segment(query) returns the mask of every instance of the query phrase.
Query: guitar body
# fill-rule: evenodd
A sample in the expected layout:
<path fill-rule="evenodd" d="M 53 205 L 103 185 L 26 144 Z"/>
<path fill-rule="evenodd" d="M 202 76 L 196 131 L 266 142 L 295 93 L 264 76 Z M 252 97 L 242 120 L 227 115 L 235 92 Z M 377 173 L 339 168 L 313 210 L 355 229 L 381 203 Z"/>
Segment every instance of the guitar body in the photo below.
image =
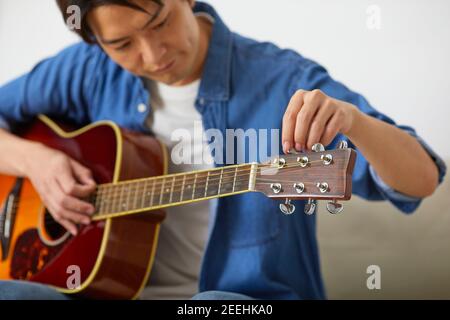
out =
<path fill-rule="evenodd" d="M 61 292 L 91 299 L 135 299 L 148 281 L 156 250 L 159 227 L 166 214 L 162 210 L 158 210 L 102 220 L 94 221 L 88 226 L 80 227 L 78 235 L 73 237 L 51 218 L 29 180 L 0 175 L 0 212 L 3 216 L 0 228 L 0 280 L 23 280 L 51 285 Z M 72 132 L 69 126 L 58 125 L 43 115 L 20 135 L 29 140 L 36 141 L 63 152 L 90 169 L 97 183 L 102 184 L 167 174 L 166 152 L 162 144 L 152 137 L 124 130 L 111 122 L 99 122 Z"/>

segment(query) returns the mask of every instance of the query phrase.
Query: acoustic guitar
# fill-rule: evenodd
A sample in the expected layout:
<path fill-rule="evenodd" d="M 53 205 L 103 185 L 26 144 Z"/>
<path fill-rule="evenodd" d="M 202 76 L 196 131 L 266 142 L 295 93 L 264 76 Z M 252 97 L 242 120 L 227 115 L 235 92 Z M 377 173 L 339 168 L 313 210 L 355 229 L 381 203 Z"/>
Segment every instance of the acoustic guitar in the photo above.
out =
<path fill-rule="evenodd" d="M 126 130 L 109 121 L 101 121 L 76 130 L 67 125 L 55 122 L 41 114 L 34 122 L 18 134 L 27 140 L 36 141 L 63 152 L 91 170 L 98 185 L 95 192 L 84 200 L 93 204 L 96 209 L 90 225 L 80 226 L 77 236 L 72 236 L 52 218 L 29 180 L 25 178 L 0 175 L 0 280 L 25 280 L 49 285 L 61 292 L 91 299 L 136 299 L 148 281 L 157 247 L 158 233 L 161 223 L 165 217 L 164 208 L 193 202 L 251 192 L 260 192 L 270 198 L 281 200 L 280 209 L 284 214 L 292 214 L 296 208 L 290 199 L 306 199 L 305 213 L 310 214 L 314 213 L 317 200 L 328 200 L 327 209 L 334 214 L 343 210 L 338 200 L 350 200 L 352 175 L 356 153 L 343 143 L 335 150 L 326 151 L 319 143 L 310 151 L 273 157 L 266 163 L 253 163 L 225 166 L 212 169 L 178 174 L 167 174 L 167 153 L 163 145 L 154 137 Z M 79 284 L 74 288 L 69 280 L 74 270 L 81 270 Z"/>

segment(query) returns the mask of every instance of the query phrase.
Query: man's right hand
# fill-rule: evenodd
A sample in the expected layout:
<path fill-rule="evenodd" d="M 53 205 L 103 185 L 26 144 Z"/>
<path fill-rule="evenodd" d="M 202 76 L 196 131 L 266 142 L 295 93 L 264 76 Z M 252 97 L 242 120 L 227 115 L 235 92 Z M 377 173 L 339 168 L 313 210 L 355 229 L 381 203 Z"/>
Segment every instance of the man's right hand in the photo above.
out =
<path fill-rule="evenodd" d="M 44 204 L 49 212 L 55 220 L 68 230 L 71 234 L 76 235 L 78 231 L 77 224 L 89 224 L 91 221 L 91 217 L 95 210 L 93 205 L 80 199 L 90 195 L 96 188 L 96 184 L 93 178 L 90 170 L 61 152 L 39 144 L 35 145 L 29 156 L 26 167 L 25 172 L 27 176 L 40 196 Z"/>

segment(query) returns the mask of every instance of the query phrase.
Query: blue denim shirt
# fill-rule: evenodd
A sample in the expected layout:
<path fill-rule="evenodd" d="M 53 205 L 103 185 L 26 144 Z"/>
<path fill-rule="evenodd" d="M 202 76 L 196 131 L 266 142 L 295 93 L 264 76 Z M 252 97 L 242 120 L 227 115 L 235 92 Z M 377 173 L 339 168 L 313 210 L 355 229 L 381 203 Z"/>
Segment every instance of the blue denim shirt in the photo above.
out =
<path fill-rule="evenodd" d="M 320 270 L 316 232 L 316 217 L 302 214 L 304 201 L 296 201 L 297 212 L 290 216 L 281 215 L 278 207 L 279 203 L 256 192 L 218 199 L 215 205 L 208 243 L 203 259 L 199 290 L 218 290 L 238 292 L 257 298 L 282 299 L 323 299 L 325 295 Z M 374 109 L 365 98 L 332 79 L 323 67 L 291 50 L 282 50 L 270 43 L 260 43 L 231 32 L 210 5 L 198 2 L 195 7 L 195 12 L 206 12 L 216 19 L 195 108 L 201 113 L 205 129 L 216 128 L 222 131 L 224 137 L 226 128 L 257 129 L 281 128 L 283 115 L 290 98 L 297 89 L 320 89 L 330 96 L 357 105 L 362 112 L 394 125 L 392 120 Z M 29 120 L 38 114 L 43 113 L 55 118 L 63 118 L 81 125 L 100 120 L 109 119 L 124 127 L 146 133 L 150 133 L 145 121 L 152 111 L 149 94 L 141 79 L 118 66 L 97 46 L 80 43 L 70 47 L 53 57 L 40 62 L 32 71 L 0 88 L 0 125 L 5 128 L 12 128 Z M 421 199 L 406 196 L 393 190 L 382 181 L 359 150 L 353 176 L 353 194 L 369 200 L 388 200 L 402 212 L 411 213 L 419 206 Z M 441 159 L 417 136 L 411 127 L 398 126 L 420 141 L 439 167 L 439 177 L 442 182 L 446 168 Z M 339 135 L 329 147 L 334 149 L 338 141 L 346 138 Z"/>

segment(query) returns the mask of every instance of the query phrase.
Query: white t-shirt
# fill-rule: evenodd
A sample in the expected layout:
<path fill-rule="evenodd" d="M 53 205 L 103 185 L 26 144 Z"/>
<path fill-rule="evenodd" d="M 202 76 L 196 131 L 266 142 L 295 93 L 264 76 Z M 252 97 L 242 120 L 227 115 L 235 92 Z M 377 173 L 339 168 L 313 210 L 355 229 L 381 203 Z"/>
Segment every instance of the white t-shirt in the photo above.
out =
<path fill-rule="evenodd" d="M 156 256 L 148 284 L 141 294 L 141 299 L 189 299 L 198 292 L 198 282 L 202 258 L 208 234 L 209 210 L 209 201 L 198 202 L 166 209 L 167 216 L 161 226 Z M 168 149 L 169 173 L 176 173 L 213 168 L 213 160 L 210 154 L 207 143 L 203 141 L 200 133 L 200 139 L 185 139 L 181 141 L 172 141 L 172 135 L 180 129 L 194 137 L 194 131 L 204 133 L 200 114 L 195 107 L 195 102 L 199 89 L 200 79 L 188 85 L 180 87 L 174 87 L 150 81 L 145 81 L 151 93 L 152 116 L 147 121 L 148 125 L 159 139 L 165 144 Z M 173 160 L 180 161 L 172 157 L 172 148 L 176 145 L 180 146 L 183 142 L 183 152 L 191 152 L 190 156 L 183 153 L 183 158 L 204 159 L 203 163 L 193 164 L 187 163 L 175 164 Z"/>

